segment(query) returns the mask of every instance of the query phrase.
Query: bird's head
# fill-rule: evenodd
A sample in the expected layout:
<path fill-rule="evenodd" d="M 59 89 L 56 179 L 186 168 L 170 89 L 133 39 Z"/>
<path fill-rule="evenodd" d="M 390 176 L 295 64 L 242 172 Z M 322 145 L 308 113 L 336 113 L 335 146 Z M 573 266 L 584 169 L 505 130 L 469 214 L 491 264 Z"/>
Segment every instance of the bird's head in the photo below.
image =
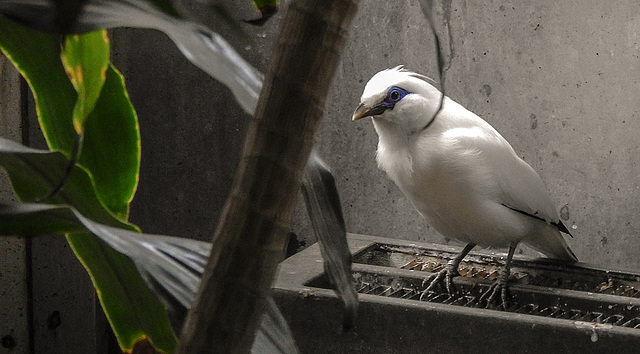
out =
<path fill-rule="evenodd" d="M 377 72 L 367 83 L 362 94 L 360 104 L 354 112 L 352 117 L 353 121 L 368 117 L 373 117 L 377 121 L 414 131 L 416 127 L 430 123 L 425 121 L 434 118 L 429 113 L 436 110 L 440 99 L 440 92 L 426 81 L 432 80 L 424 76 L 406 70 L 401 66 Z"/>

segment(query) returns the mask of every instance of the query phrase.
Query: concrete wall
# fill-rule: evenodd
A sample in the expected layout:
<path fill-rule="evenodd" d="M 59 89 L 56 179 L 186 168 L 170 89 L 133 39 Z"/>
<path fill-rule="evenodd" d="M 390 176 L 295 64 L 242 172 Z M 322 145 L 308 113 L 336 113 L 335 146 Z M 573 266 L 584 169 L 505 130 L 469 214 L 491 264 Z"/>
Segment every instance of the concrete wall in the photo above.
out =
<path fill-rule="evenodd" d="M 566 224 L 574 229 L 575 239 L 568 240 L 581 260 L 609 267 L 640 268 L 637 211 L 640 194 L 637 133 L 640 87 L 639 78 L 640 5 L 632 1 L 601 2 L 593 1 L 483 2 L 443 1 L 445 6 L 436 13 L 437 25 L 446 54 L 453 47 L 446 83 L 447 94 L 491 123 L 542 176 Z M 132 100 L 140 116 L 143 139 L 143 163 L 140 188 L 132 210 L 132 219 L 148 231 L 207 239 L 211 236 L 232 179 L 249 118 L 238 107 L 223 86 L 205 76 L 185 60 L 162 34 L 141 30 L 119 30 L 114 34 L 115 62 L 125 73 Z M 337 177 L 349 232 L 442 243 L 448 241 L 434 232 L 375 163 L 376 136 L 370 121 L 350 122 L 350 116 L 369 77 L 381 69 L 401 64 L 412 70 L 437 78 L 433 40 L 416 0 L 389 2 L 363 0 L 329 96 L 326 116 L 318 136 L 319 149 Z M 193 11 L 204 22 L 224 34 L 249 61 L 264 72 L 282 13 L 262 27 L 242 25 L 246 39 L 194 6 Z M 292 228 L 307 245 L 315 241 L 301 201 Z"/>
<path fill-rule="evenodd" d="M 450 21 L 437 24 L 447 50 L 447 25 L 451 31 L 453 53 L 446 83 L 447 94 L 491 123 L 539 173 L 546 184 L 567 225 L 574 228 L 575 238 L 568 241 L 582 261 L 613 267 L 640 268 L 639 213 L 640 209 L 639 120 L 640 100 L 640 4 L 633 1 L 598 2 L 594 1 L 543 1 L 529 2 L 507 1 L 443 1 L 450 4 Z M 338 179 L 349 232 L 442 243 L 444 239 L 432 230 L 395 187 L 375 165 L 376 135 L 371 122 L 350 122 L 351 111 L 356 107 L 364 84 L 372 74 L 387 67 L 403 64 L 412 70 L 436 77 L 433 43 L 415 0 L 393 2 L 363 1 L 342 61 L 340 73 L 336 78 L 318 144 Z"/>
<path fill-rule="evenodd" d="M 575 239 L 568 240 L 581 260 L 606 267 L 640 269 L 640 240 L 637 236 L 640 226 L 639 146 L 640 74 L 640 4 L 634 1 L 599 2 L 595 1 L 477 2 L 443 0 L 444 8 L 436 16 L 445 49 L 453 47 L 446 85 L 448 95 L 486 119 L 510 141 L 517 152 L 541 174 L 568 227 L 574 227 Z M 230 186 L 250 117 L 242 112 L 227 89 L 188 63 L 163 34 L 154 31 L 125 29 L 112 32 L 114 62 L 124 72 L 131 97 L 140 117 L 143 154 L 140 189 L 132 206 L 132 220 L 148 232 L 210 240 Z M 416 0 L 385 1 L 363 0 L 328 100 L 326 115 L 318 136 L 318 148 L 336 176 L 349 232 L 440 243 L 448 241 L 434 232 L 375 163 L 376 136 L 370 121 L 350 122 L 365 82 L 377 71 L 398 64 L 436 78 L 434 43 Z M 2 309 L 25 302 L 19 294 L 31 292 L 33 317 L 27 324 L 18 309 L 9 316 L 18 316 L 20 323 L 0 326 L 1 335 L 12 334 L 18 346 L 30 346 L 36 352 L 64 352 L 64 348 L 105 348 L 100 344 L 104 321 L 93 309 L 93 294 L 87 277 L 61 238 L 36 240 L 29 248 L 33 277 L 30 292 L 19 279 L 29 270 L 20 264 L 27 256 L 22 240 L 3 240 L 2 289 L 12 286 L 17 296 L 2 296 Z M 242 24 L 246 37 L 222 24 L 220 20 L 194 5 L 194 14 L 229 39 L 250 62 L 264 72 L 273 46 L 282 12 L 261 28 Z M 306 245 L 315 241 L 301 201 L 294 216 L 293 230 Z M 15 124 L 2 122 L 2 132 L 20 140 Z M 63 324 L 51 331 L 47 321 L 58 310 Z M 41 147 L 34 125 L 28 133 L 33 144 Z M 80 298 L 85 312 L 70 310 Z M 87 328 L 84 337 L 77 327 Z M 72 342 L 85 337 L 88 343 Z M 32 329 L 32 341 L 25 338 Z"/>
<path fill-rule="evenodd" d="M 0 352 L 14 349 L 26 352 L 30 345 L 29 336 L 29 308 L 27 279 L 28 275 L 27 250 L 27 241 L 16 237 L 1 237 L 0 242 L 0 320 Z M 20 109 L 20 78 L 18 72 L 6 58 L 0 56 L 0 136 L 9 139 L 20 142 L 21 138 L 20 125 L 21 118 Z M 0 171 L 0 201 L 15 201 L 10 185 L 6 179 L 4 171 Z"/>
<path fill-rule="evenodd" d="M 106 353 L 117 344 L 110 330 L 106 317 L 98 306 L 96 297 L 88 275 L 71 250 L 63 235 L 49 235 L 35 238 L 0 237 L 0 353 Z M 0 62 L 0 136 L 34 147 L 43 149 L 47 146 L 39 129 L 33 103 L 27 93 L 26 84 L 10 62 L 2 56 Z M 16 201 L 4 172 L 0 170 L 0 201 Z"/>
<path fill-rule="evenodd" d="M 188 62 L 168 37 L 157 31 L 142 29 L 117 29 L 111 32 L 113 63 L 124 73 L 131 100 L 136 108 L 141 128 L 142 144 L 142 162 L 139 187 L 131 208 L 131 219 L 146 232 L 182 236 L 210 241 L 229 190 L 239 161 L 246 130 L 251 118 L 239 106 L 228 89 Z M 231 42 L 246 60 L 264 72 L 275 40 L 282 14 L 262 27 L 242 25 L 243 32 L 230 28 L 206 7 L 193 5 L 191 9 L 195 17 Z"/>

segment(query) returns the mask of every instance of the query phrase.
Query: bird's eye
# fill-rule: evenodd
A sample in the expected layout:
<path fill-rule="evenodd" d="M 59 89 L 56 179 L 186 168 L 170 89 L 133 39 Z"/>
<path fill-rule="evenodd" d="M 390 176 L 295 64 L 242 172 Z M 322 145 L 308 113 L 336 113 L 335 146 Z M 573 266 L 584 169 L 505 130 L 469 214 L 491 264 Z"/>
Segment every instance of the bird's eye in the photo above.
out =
<path fill-rule="evenodd" d="M 403 99 L 407 95 L 411 93 L 402 88 L 396 86 L 392 86 L 387 92 L 386 96 L 380 104 L 380 107 L 384 107 L 384 110 L 393 109 L 396 104 Z"/>

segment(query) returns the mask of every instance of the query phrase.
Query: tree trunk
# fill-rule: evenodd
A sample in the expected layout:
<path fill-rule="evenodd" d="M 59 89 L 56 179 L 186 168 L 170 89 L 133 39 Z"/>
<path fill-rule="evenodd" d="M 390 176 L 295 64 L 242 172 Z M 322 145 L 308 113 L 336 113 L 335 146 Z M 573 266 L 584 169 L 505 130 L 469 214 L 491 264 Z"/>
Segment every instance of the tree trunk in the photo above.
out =
<path fill-rule="evenodd" d="M 297 0 L 290 3 L 266 77 L 254 119 L 249 128 L 242 157 L 237 171 L 232 189 L 213 239 L 213 248 L 203 277 L 198 296 L 188 316 L 180 338 L 179 353 L 238 353 L 249 352 L 261 319 L 278 264 L 281 260 L 291 215 L 300 187 L 305 165 L 313 144 L 315 131 L 323 114 L 327 92 L 336 69 L 351 21 L 356 12 L 358 0 Z"/>

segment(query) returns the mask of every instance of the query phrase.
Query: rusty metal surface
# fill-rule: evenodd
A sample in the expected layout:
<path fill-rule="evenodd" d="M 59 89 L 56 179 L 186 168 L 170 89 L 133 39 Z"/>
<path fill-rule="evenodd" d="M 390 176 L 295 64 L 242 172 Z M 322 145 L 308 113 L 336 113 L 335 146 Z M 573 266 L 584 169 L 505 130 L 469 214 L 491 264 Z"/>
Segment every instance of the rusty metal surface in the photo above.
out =
<path fill-rule="evenodd" d="M 582 264 L 569 264 L 547 259 L 540 259 L 536 260 L 520 258 L 514 260 L 511 271 L 510 284 L 522 284 L 622 296 L 640 298 L 640 274 L 618 271 L 598 269 Z M 439 272 L 455 254 L 447 251 L 430 249 L 426 247 L 406 247 L 385 243 L 376 243 L 375 245 L 361 252 L 354 257 L 354 263 L 385 266 L 395 268 L 428 272 Z M 503 266 L 503 261 L 498 261 L 496 256 L 489 256 L 471 252 L 461 264 L 459 268 L 461 276 L 474 279 L 494 280 Z"/>

